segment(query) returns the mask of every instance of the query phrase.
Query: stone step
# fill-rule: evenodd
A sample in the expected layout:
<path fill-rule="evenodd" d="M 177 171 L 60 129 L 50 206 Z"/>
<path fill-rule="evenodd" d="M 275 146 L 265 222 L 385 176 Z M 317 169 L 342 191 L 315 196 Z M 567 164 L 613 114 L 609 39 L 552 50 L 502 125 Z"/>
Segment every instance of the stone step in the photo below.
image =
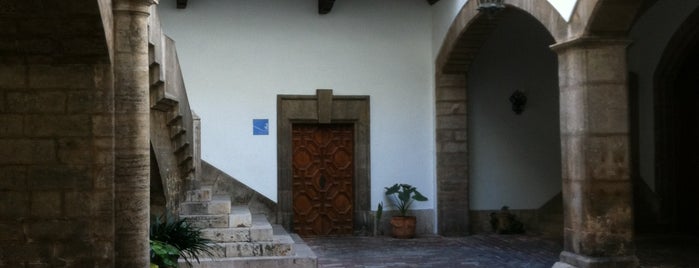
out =
<path fill-rule="evenodd" d="M 194 268 L 224 268 L 235 267 L 258 268 L 318 268 L 317 257 L 310 248 L 298 235 L 294 234 L 287 235 L 294 241 L 292 254 L 285 256 L 264 256 L 242 257 L 203 258 L 200 258 L 199 264 L 195 261 L 192 263 Z M 274 226 L 275 233 L 282 235 L 286 233 L 280 226 Z M 179 268 L 189 267 L 181 258 L 179 264 Z M 280 233 L 278 230 L 282 230 Z"/>
<path fill-rule="evenodd" d="M 275 235 L 272 242 L 233 242 L 217 243 L 221 250 L 218 255 L 225 257 L 242 257 L 265 256 L 289 256 L 294 254 L 293 245 L 294 243 L 290 236 L 286 235 L 281 235 L 277 236 Z"/>
<path fill-rule="evenodd" d="M 273 229 L 264 215 L 253 215 L 252 226 L 250 227 L 213 228 L 206 228 L 201 230 L 202 236 L 216 242 L 269 242 L 273 241 Z"/>
<path fill-rule="evenodd" d="M 213 196 L 213 187 L 211 186 L 202 186 L 198 188 L 200 189 L 194 190 L 190 190 L 186 192 L 186 199 L 184 199 L 188 202 L 194 202 L 211 201 Z"/>
<path fill-rule="evenodd" d="M 252 218 L 249 209 L 245 206 L 232 206 L 231 209 L 230 214 L 208 215 L 189 215 L 181 214 L 180 217 L 185 219 L 193 226 L 200 228 L 220 228 L 243 227 L 252 227 Z"/>
<path fill-rule="evenodd" d="M 185 215 L 209 215 L 226 214 L 230 214 L 231 210 L 231 204 L 230 199 L 220 199 L 214 198 L 209 201 L 188 201 L 180 203 L 180 214 Z"/>
<path fill-rule="evenodd" d="M 231 223 L 231 227 L 252 227 L 252 216 L 250 211 L 248 207 L 243 205 L 237 205 L 231 207 L 231 214 L 230 212 L 232 222 Z"/>

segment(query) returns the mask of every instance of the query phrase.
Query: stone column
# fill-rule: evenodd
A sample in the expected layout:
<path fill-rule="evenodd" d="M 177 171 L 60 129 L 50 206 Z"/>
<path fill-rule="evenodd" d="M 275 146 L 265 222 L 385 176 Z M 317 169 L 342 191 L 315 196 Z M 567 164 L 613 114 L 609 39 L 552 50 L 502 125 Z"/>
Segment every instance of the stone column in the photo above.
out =
<path fill-rule="evenodd" d="M 559 66 L 561 134 L 564 212 L 564 250 L 554 267 L 638 267 L 633 242 L 633 218 L 632 187 L 630 177 L 629 132 L 626 48 L 630 41 L 586 37 L 551 46 L 558 55 Z"/>
<path fill-rule="evenodd" d="M 442 235 L 449 236 L 462 236 L 469 233 L 469 195 L 467 121 L 467 83 L 466 74 L 462 73 L 455 74 L 438 74 L 436 81 L 436 117 L 437 175 L 438 232 Z"/>
<path fill-rule="evenodd" d="M 114 40 L 114 57 L 113 65 L 115 89 L 115 244 L 115 259 L 116 267 L 149 267 L 149 248 L 150 178 L 150 154 L 149 143 L 150 139 L 148 45 L 148 24 L 149 8 L 157 0 L 113 0 Z"/>

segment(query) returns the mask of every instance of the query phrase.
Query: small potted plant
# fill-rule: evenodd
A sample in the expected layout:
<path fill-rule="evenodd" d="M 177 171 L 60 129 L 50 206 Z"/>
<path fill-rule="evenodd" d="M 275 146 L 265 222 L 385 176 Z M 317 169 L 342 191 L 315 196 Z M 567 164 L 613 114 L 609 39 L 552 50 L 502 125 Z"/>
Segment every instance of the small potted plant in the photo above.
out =
<path fill-rule="evenodd" d="M 414 201 L 427 201 L 428 199 L 418 191 L 415 187 L 408 184 L 399 184 L 397 183 L 390 187 L 385 188 L 386 192 L 385 193 L 388 197 L 392 205 L 399 210 L 399 215 L 393 216 L 390 221 L 392 228 L 392 235 L 397 238 L 413 238 L 415 235 L 416 217 L 407 215 L 408 210 Z"/>

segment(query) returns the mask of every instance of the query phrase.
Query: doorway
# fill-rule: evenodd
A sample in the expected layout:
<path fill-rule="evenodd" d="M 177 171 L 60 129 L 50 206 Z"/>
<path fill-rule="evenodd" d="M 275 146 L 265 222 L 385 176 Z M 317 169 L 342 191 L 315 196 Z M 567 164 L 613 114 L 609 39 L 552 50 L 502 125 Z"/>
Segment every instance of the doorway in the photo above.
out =
<path fill-rule="evenodd" d="M 354 147 L 354 128 L 352 124 L 293 124 L 292 129 L 292 150 L 293 184 L 292 188 L 293 204 L 293 231 L 302 236 L 352 235 L 353 231 L 353 215 Z"/>
<path fill-rule="evenodd" d="M 277 131 L 278 145 L 278 178 L 277 223 L 289 231 L 297 232 L 304 235 L 349 234 L 363 230 L 371 230 L 373 223 L 371 215 L 370 149 L 369 96 L 339 96 L 327 89 L 318 89 L 315 95 L 278 95 Z M 335 170 L 352 179 L 348 182 L 335 181 L 335 174 L 327 173 L 329 169 L 336 169 L 342 165 L 342 170 Z M 297 173 L 302 171 L 311 174 L 304 180 L 297 180 Z M 318 162 L 318 159 L 331 159 L 334 163 Z M 326 141 L 326 136 L 337 136 Z M 310 157 L 314 154 L 320 154 L 319 158 Z M 307 188 L 296 187 L 297 183 Z M 326 145 L 324 150 L 318 144 Z M 341 219 L 339 210 L 344 218 Z M 328 153 L 334 150 L 338 152 Z"/>

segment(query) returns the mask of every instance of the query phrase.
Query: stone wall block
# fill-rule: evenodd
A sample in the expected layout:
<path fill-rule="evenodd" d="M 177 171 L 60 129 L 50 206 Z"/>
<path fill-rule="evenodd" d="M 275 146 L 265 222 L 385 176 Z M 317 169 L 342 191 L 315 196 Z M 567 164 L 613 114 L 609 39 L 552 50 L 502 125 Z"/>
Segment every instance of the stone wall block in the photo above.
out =
<path fill-rule="evenodd" d="M 6 109 L 6 107 L 5 94 L 0 94 L 0 113 L 4 113 Z M 0 86 L 0 90 L 3 90 L 2 86 L 1 88 Z"/>
<path fill-rule="evenodd" d="M 93 162 L 93 156 L 92 151 L 91 144 L 90 140 L 79 138 L 65 138 L 61 139 L 58 139 L 58 158 L 61 163 L 68 164 L 88 164 Z"/>
<path fill-rule="evenodd" d="M 30 167 L 28 171 L 28 187 L 33 190 L 60 190 L 60 189 L 81 191 L 79 190 L 91 190 L 93 185 L 87 168 L 80 166 L 37 166 L 35 167 Z"/>
<path fill-rule="evenodd" d="M 466 162 L 468 158 L 467 159 L 467 155 L 464 151 L 460 153 L 439 153 L 437 154 L 437 158 L 438 166 L 455 166 L 459 167 L 464 165 L 464 162 Z"/>
<path fill-rule="evenodd" d="M 51 256 L 52 246 L 45 243 L 35 242 L 28 242 L 20 241 L 14 242 L 6 242 L 0 243 L 0 256 L 4 255 L 4 258 L 10 263 L 22 264 L 18 266 L 7 266 L 10 267 L 51 267 L 48 265 L 41 266 L 37 265 L 33 266 L 31 264 L 28 266 L 24 266 L 24 262 L 28 260 L 31 263 L 48 263 L 46 256 Z"/>
<path fill-rule="evenodd" d="M 0 137 L 21 137 L 24 128 L 23 121 L 23 117 L 20 115 L 0 115 Z M 1 93 L 0 96 L 4 96 Z"/>
<path fill-rule="evenodd" d="M 85 230 L 86 223 L 79 223 L 74 221 L 54 219 L 48 220 L 39 220 L 27 223 L 26 226 L 26 234 L 29 240 L 49 241 L 64 240 L 78 240 L 84 238 L 81 235 Z M 42 243 L 45 244 L 51 245 L 51 243 Z M 47 254 L 46 256 L 50 256 L 53 254 Z"/>
<path fill-rule="evenodd" d="M 62 207 L 62 196 L 61 192 L 53 191 L 35 191 L 31 193 L 30 214 L 33 218 L 46 218 L 50 219 L 55 218 L 59 218 L 63 214 Z"/>
<path fill-rule="evenodd" d="M 586 102 L 589 113 L 587 116 L 589 121 L 589 131 L 595 133 L 628 133 L 629 129 L 628 96 L 626 84 L 614 84 L 592 85 L 587 87 L 587 98 Z"/>
<path fill-rule="evenodd" d="M 33 115 L 25 117 L 25 135 L 32 137 L 84 137 L 90 135 L 91 119 L 89 115 Z"/>
<path fill-rule="evenodd" d="M 584 149 L 585 145 L 585 137 L 574 135 L 561 135 L 561 168 L 563 181 L 579 181 L 583 180 L 587 177 L 585 166 L 585 153 Z"/>
<path fill-rule="evenodd" d="M 65 260 L 75 267 L 99 267 L 95 266 L 92 254 L 93 248 L 92 243 L 81 243 L 80 241 L 76 241 L 72 243 L 59 244 L 55 246 L 54 253 L 54 258 L 60 260 Z"/>
<path fill-rule="evenodd" d="M 95 115 L 91 117 L 92 124 L 91 128 L 93 135 L 99 137 L 114 137 L 114 119 L 112 115 Z"/>
<path fill-rule="evenodd" d="M 560 95 L 560 109 L 559 107 L 560 115 L 560 123 L 561 133 L 579 133 L 585 131 L 587 127 L 587 117 L 585 112 L 589 109 L 585 100 L 585 91 L 579 88 L 574 90 L 561 90 Z"/>
<path fill-rule="evenodd" d="M 92 156 L 92 163 L 97 164 L 109 164 L 114 163 L 114 157 L 113 153 L 114 149 L 114 139 L 110 137 L 104 138 L 96 138 L 92 140 L 93 151 Z"/>
<path fill-rule="evenodd" d="M 585 50 L 580 48 L 570 48 L 564 53 L 559 53 L 559 58 L 558 62 L 563 64 L 559 64 L 559 85 L 561 89 L 582 85 L 586 79 L 583 75 L 586 67 L 585 62 L 586 57 Z"/>
<path fill-rule="evenodd" d="M 29 205 L 29 201 L 30 195 L 26 192 L 0 192 L 0 219 L 11 220 L 15 220 L 18 218 L 25 217 L 28 213 Z"/>
<path fill-rule="evenodd" d="M 465 102 L 454 102 L 440 101 L 442 102 L 437 102 L 436 107 L 436 113 L 438 116 L 443 115 L 458 115 L 456 114 L 465 115 L 466 113 L 466 106 Z"/>
<path fill-rule="evenodd" d="M 467 177 L 468 173 L 467 167 L 460 165 L 458 166 L 440 165 L 439 175 L 444 178 L 444 182 L 447 183 L 453 181 L 459 181 L 463 180 Z M 442 182 L 443 181 L 438 182 L 441 184 Z"/>
<path fill-rule="evenodd" d="M 451 115 L 453 116 L 438 116 L 437 119 L 437 128 L 440 129 L 465 129 L 467 125 L 467 121 L 465 117 L 466 116 Z"/>
<path fill-rule="evenodd" d="M 0 139 L 0 164 L 48 164 L 56 162 L 56 146 L 54 140 L 34 139 Z"/>
<path fill-rule="evenodd" d="M 31 78 L 28 83 L 29 88 L 49 88 L 53 89 L 62 88 L 70 88 L 74 89 L 93 88 L 93 71 L 91 66 L 87 65 L 74 65 L 64 64 L 62 65 L 33 65 L 29 66 L 29 75 Z"/>
<path fill-rule="evenodd" d="M 465 86 L 459 87 L 441 87 L 441 86 L 437 88 L 436 95 L 436 99 L 438 102 L 443 101 L 465 101 L 467 96 L 466 95 L 466 91 Z"/>
<path fill-rule="evenodd" d="M 68 113 L 85 113 L 90 114 L 113 111 L 113 106 L 112 99 L 109 93 L 99 90 L 88 90 L 84 91 L 78 91 L 68 92 L 67 99 L 66 109 Z"/>
<path fill-rule="evenodd" d="M 66 97 L 64 93 L 59 91 L 23 91 L 19 92 L 9 92 L 6 98 L 7 104 L 6 111 L 10 113 L 63 113 L 65 110 L 65 101 Z"/>
<path fill-rule="evenodd" d="M 441 129 L 437 129 L 436 132 L 436 140 L 438 143 L 441 142 L 451 141 L 455 140 L 454 135 L 454 130 Z"/>
<path fill-rule="evenodd" d="M 438 149 L 439 150 L 438 152 L 450 153 L 454 153 L 467 152 L 468 144 L 465 142 L 441 142 Z"/>
<path fill-rule="evenodd" d="M 92 174 L 94 189 L 96 190 L 113 189 L 114 183 L 114 165 L 113 167 L 114 159 L 113 154 L 110 154 L 111 161 L 107 163 L 101 164 L 97 164 L 92 166 Z M 104 154 L 107 155 L 106 151 Z"/>
<path fill-rule="evenodd" d="M 26 67 L 23 65 L 12 65 L 0 64 L 0 88 L 7 89 L 18 89 L 26 87 Z M 1 25 L 7 25 L 6 23 Z"/>
<path fill-rule="evenodd" d="M 467 141 L 468 133 L 465 129 L 463 130 L 455 130 L 454 133 L 454 140 L 457 141 Z"/>
<path fill-rule="evenodd" d="M 120 150 L 135 149 L 143 149 L 144 145 L 149 149 L 150 140 L 149 129 L 145 129 L 135 128 L 130 125 L 135 124 L 144 124 L 148 125 L 150 121 L 150 117 L 146 114 L 146 116 L 137 116 L 116 114 L 115 117 L 115 129 L 114 127 L 115 142 L 120 145 Z"/>
<path fill-rule="evenodd" d="M 82 192 L 70 191 L 65 193 L 65 201 L 64 205 L 65 211 L 64 213 L 66 217 L 71 218 L 87 218 L 91 217 L 92 212 L 91 205 L 92 207 L 91 192 Z"/>
<path fill-rule="evenodd" d="M 630 160 L 628 144 L 628 136 L 622 135 L 614 136 L 596 137 L 588 137 L 584 148 L 585 160 L 584 166 L 586 170 L 587 177 L 592 180 L 601 180 L 630 181 Z"/>
<path fill-rule="evenodd" d="M 587 194 L 587 185 L 585 182 L 577 181 L 563 181 L 563 203 L 571 208 L 564 210 L 564 225 L 566 229 L 580 230 L 583 225 L 583 221 L 585 213 L 585 201 L 590 199 L 585 199 Z"/>
<path fill-rule="evenodd" d="M 0 220 L 0 237 L 4 243 L 8 241 L 20 241 L 24 239 L 23 228 L 21 222 L 18 220 Z M 2 253 L 0 253 L 0 265 L 2 265 Z"/>
<path fill-rule="evenodd" d="M 465 74 L 456 74 L 450 75 L 442 74 L 437 76 L 437 86 L 440 87 L 459 87 L 463 88 L 466 84 L 467 79 Z"/>
<path fill-rule="evenodd" d="M 626 44 L 622 46 L 613 46 L 602 48 L 595 48 L 586 50 L 585 65 L 586 71 L 586 83 L 607 82 L 612 82 L 625 81 L 627 74 L 625 51 Z"/>
<path fill-rule="evenodd" d="M 26 167 L 22 166 L 0 166 L 0 191 L 6 190 L 15 191 L 22 191 L 27 190 L 26 175 Z"/>
<path fill-rule="evenodd" d="M 148 238 L 148 228 L 142 229 L 136 229 L 133 227 L 142 224 L 148 224 L 148 220 L 150 217 L 149 210 L 144 210 L 143 207 L 149 208 L 149 192 L 139 191 L 134 190 L 130 198 L 117 198 L 115 201 L 115 209 L 122 215 L 116 218 L 115 224 L 117 233 L 141 234 Z M 144 218 L 147 221 L 142 222 Z"/>

